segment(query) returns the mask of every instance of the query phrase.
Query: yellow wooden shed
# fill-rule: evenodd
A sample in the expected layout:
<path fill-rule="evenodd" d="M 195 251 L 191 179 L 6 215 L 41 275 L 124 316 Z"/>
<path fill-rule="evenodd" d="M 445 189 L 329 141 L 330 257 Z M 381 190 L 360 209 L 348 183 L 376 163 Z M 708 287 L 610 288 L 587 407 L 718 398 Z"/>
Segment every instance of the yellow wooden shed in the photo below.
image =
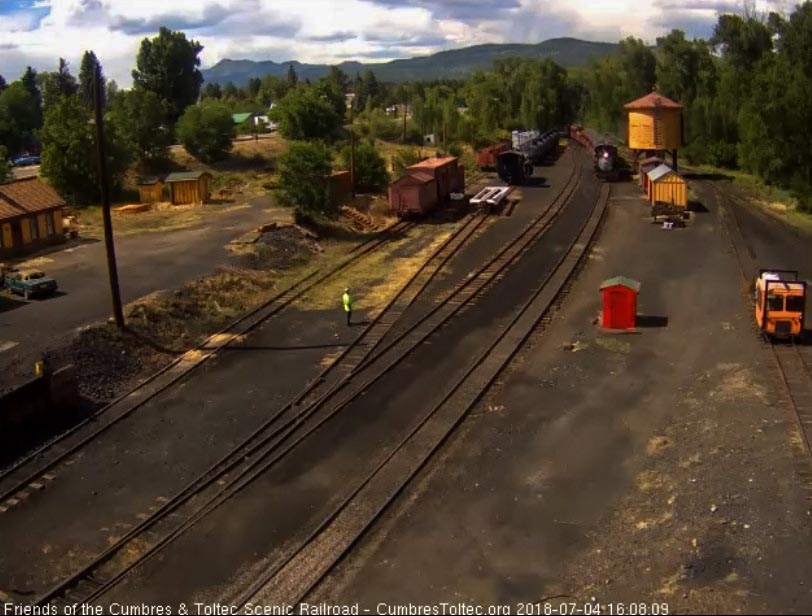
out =
<path fill-rule="evenodd" d="M 653 206 L 658 203 L 679 207 L 687 208 L 688 203 L 687 184 L 686 180 L 673 169 L 668 166 L 663 164 L 648 173 L 648 183 L 647 196 L 650 203 Z"/>
<path fill-rule="evenodd" d="M 176 205 L 197 203 L 200 204 L 207 202 L 210 198 L 212 177 L 210 173 L 203 171 L 192 171 L 188 172 L 177 172 L 169 174 L 163 182 L 169 186 L 170 198 L 171 203 Z"/>
<path fill-rule="evenodd" d="M 163 181 L 159 178 L 143 178 L 138 181 L 139 199 L 140 203 L 153 203 L 163 201 Z"/>

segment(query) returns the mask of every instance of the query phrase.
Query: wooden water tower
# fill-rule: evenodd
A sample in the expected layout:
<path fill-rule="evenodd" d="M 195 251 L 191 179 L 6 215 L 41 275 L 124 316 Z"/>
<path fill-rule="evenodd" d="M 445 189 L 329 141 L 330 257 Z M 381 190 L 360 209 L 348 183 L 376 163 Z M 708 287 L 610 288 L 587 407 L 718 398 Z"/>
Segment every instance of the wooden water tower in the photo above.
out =
<path fill-rule="evenodd" d="M 635 162 L 641 154 L 654 155 L 661 155 L 667 151 L 671 153 L 673 168 L 677 171 L 677 151 L 684 143 L 684 125 L 683 114 L 684 106 L 659 94 L 655 91 L 625 105 L 628 115 L 628 134 L 629 148 L 634 152 Z"/>

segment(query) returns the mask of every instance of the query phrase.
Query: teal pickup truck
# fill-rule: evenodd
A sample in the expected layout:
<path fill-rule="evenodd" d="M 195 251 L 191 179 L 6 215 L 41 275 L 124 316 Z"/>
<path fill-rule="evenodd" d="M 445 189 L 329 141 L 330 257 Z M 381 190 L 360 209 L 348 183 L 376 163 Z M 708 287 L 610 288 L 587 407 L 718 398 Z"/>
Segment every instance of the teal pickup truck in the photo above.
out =
<path fill-rule="evenodd" d="M 16 293 L 23 296 L 27 299 L 37 295 L 51 295 L 55 293 L 58 287 L 57 282 L 53 279 L 45 275 L 42 271 L 36 270 L 28 270 L 7 274 L 5 278 L 5 285 L 12 293 Z"/>

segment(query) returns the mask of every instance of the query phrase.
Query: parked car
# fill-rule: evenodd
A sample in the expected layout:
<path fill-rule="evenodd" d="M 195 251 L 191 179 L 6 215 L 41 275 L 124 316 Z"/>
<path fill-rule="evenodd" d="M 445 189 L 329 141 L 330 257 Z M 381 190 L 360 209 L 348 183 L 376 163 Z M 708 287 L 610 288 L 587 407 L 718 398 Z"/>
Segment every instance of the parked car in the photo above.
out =
<path fill-rule="evenodd" d="M 53 279 L 45 275 L 45 273 L 39 270 L 26 270 L 12 273 L 6 276 L 6 286 L 12 293 L 16 293 L 23 296 L 27 299 L 37 295 L 51 295 L 55 293 L 58 287 L 57 282 Z"/>
<path fill-rule="evenodd" d="M 27 156 L 23 156 L 13 159 L 13 165 L 18 167 L 23 166 L 27 166 L 36 165 L 40 164 L 40 157 L 33 155 L 29 155 Z"/>

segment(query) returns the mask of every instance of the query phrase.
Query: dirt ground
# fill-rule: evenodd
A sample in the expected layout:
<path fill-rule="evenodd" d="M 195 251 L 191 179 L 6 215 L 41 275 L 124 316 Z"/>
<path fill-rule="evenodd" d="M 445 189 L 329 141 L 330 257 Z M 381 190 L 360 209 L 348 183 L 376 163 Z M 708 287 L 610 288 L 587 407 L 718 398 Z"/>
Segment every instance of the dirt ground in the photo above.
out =
<path fill-rule="evenodd" d="M 810 502 L 798 474 L 797 435 L 769 359 L 751 325 L 751 315 L 741 295 L 741 277 L 714 209 L 696 216 L 686 228 L 667 231 L 651 224 L 634 185 L 616 185 L 608 222 L 587 266 L 546 331 L 540 332 L 461 428 L 444 451 L 309 600 L 374 607 L 379 600 L 389 603 L 460 601 L 483 605 L 547 602 L 668 604 L 668 613 L 808 613 L 812 602 Z M 638 313 L 652 318 L 635 334 L 607 334 L 593 324 L 600 307 L 599 282 L 620 273 L 643 282 Z"/>

